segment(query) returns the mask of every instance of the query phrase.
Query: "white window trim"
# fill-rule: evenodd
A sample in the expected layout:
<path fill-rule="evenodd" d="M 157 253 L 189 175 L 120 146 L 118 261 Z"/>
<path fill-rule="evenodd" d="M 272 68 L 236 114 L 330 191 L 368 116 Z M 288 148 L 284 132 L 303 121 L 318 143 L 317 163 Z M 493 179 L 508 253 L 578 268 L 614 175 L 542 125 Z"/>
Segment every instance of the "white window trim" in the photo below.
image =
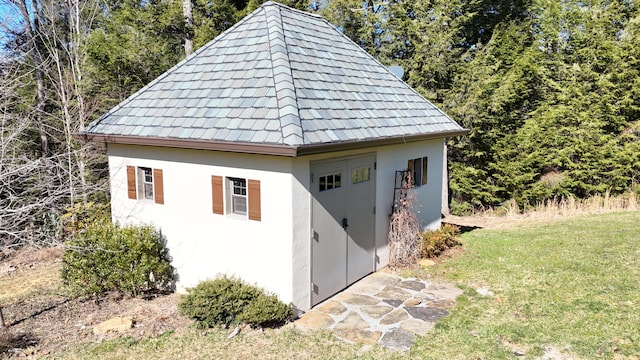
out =
<path fill-rule="evenodd" d="M 225 213 L 230 217 L 241 219 L 248 219 L 248 179 L 240 177 L 225 177 Z M 239 212 L 235 211 L 234 206 L 234 199 L 244 199 L 245 212 Z M 244 190 L 244 194 L 234 194 L 235 187 L 234 180 L 243 181 L 245 186 L 240 188 L 239 187 L 240 191 Z"/>
<path fill-rule="evenodd" d="M 136 179 L 138 186 L 137 185 L 138 198 L 139 200 L 148 201 L 154 201 L 155 191 L 154 185 L 154 180 L 153 168 L 140 166 L 136 166 Z M 150 197 L 147 197 L 147 192 L 146 194 L 145 188 L 148 184 L 151 190 Z M 148 170 L 151 181 L 147 181 L 145 171 Z"/>

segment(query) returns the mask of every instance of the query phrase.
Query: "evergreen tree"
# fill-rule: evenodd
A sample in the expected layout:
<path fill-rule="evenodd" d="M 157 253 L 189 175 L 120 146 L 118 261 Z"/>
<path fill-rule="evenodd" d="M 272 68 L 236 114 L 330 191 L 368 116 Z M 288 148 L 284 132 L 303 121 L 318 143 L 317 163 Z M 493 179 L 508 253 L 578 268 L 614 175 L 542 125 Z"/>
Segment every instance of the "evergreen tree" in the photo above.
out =
<path fill-rule="evenodd" d="M 149 1 L 123 0 L 104 10 L 97 22 L 98 26 L 89 37 L 87 46 L 88 68 L 92 81 L 91 85 L 92 95 L 109 100 L 100 104 L 104 111 L 118 103 L 177 63 L 184 55 L 183 45 L 184 23 L 181 2 L 176 0 L 172 1 L 153 0 Z"/>

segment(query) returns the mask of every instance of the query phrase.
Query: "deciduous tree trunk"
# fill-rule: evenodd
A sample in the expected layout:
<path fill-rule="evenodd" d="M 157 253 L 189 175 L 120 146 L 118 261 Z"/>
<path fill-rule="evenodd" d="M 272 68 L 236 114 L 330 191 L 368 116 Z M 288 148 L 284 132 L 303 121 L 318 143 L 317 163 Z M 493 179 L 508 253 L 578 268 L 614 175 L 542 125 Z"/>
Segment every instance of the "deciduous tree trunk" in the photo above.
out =
<path fill-rule="evenodd" d="M 193 52 L 193 22 L 192 5 L 191 0 L 183 0 L 183 12 L 185 24 L 185 42 L 184 40 L 185 55 L 188 56 Z"/>
<path fill-rule="evenodd" d="M 44 76 L 42 66 L 42 59 L 39 46 L 40 41 L 40 29 L 41 17 L 37 0 L 32 0 L 30 5 L 33 14 L 29 14 L 29 9 L 25 0 L 11 0 L 18 8 L 23 18 L 25 34 L 28 42 L 28 52 L 32 60 L 36 79 L 37 95 L 38 100 L 35 114 L 41 146 L 41 156 L 46 157 L 49 152 L 49 142 L 43 121 L 43 117 L 46 101 L 46 91 L 44 83 Z"/>

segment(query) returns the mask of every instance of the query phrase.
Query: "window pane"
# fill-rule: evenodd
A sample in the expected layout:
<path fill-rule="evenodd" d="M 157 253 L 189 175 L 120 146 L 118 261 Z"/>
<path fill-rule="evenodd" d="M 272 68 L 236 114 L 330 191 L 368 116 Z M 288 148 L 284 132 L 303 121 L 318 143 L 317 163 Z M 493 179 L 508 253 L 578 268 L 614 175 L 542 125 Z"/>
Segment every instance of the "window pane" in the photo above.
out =
<path fill-rule="evenodd" d="M 370 180 L 370 168 L 368 167 L 360 167 L 362 168 L 353 169 L 352 172 L 352 183 L 354 184 L 367 181 Z"/>
<path fill-rule="evenodd" d="M 422 160 L 423 159 L 419 158 L 414 160 L 414 185 L 418 186 L 421 185 L 422 181 L 421 171 L 422 169 Z"/>
<path fill-rule="evenodd" d="M 233 194 L 238 195 L 246 195 L 246 180 L 244 179 L 232 179 L 233 187 Z"/>
<path fill-rule="evenodd" d="M 151 183 L 153 181 L 152 174 L 152 170 L 149 168 L 143 168 L 144 176 L 144 181 L 147 182 Z"/>
<path fill-rule="evenodd" d="M 243 178 L 227 177 L 226 179 L 227 183 L 226 190 L 226 212 L 241 215 L 247 215 L 247 180 Z"/>
<path fill-rule="evenodd" d="M 154 197 L 153 176 L 153 172 L 151 168 L 143 167 L 139 167 L 137 172 L 138 188 L 138 195 L 140 199 L 153 199 Z"/>
<path fill-rule="evenodd" d="M 319 191 L 324 191 L 342 187 L 341 186 L 341 173 L 336 173 L 338 174 L 334 174 L 322 176 L 319 177 Z"/>
<path fill-rule="evenodd" d="M 427 183 L 427 171 L 428 159 L 427 157 L 423 157 L 422 160 L 422 179 L 421 183 L 422 185 L 426 185 Z"/>
<path fill-rule="evenodd" d="M 232 198 L 232 202 L 233 212 L 237 214 L 246 214 L 247 208 L 246 202 L 246 198 L 241 196 L 233 196 Z"/>
<path fill-rule="evenodd" d="M 144 186 L 144 198 L 147 199 L 153 199 L 153 184 L 145 183 Z"/>

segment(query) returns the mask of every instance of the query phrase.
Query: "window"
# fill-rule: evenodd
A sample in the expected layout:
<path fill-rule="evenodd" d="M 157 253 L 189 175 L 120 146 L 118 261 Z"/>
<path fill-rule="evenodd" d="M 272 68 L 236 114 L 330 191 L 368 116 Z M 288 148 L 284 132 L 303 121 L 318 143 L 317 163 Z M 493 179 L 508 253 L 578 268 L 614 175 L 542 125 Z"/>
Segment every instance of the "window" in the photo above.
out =
<path fill-rule="evenodd" d="M 261 202 L 260 181 L 256 180 L 232 177 L 214 176 L 211 177 L 212 191 L 212 207 L 213 213 L 219 215 L 232 214 L 241 216 L 245 216 L 250 220 L 261 221 Z"/>
<path fill-rule="evenodd" d="M 128 198 L 136 200 L 143 199 L 153 200 L 156 204 L 164 204 L 163 183 L 163 173 L 161 169 L 154 169 L 146 167 L 141 167 L 127 166 L 127 176 Z"/>
<path fill-rule="evenodd" d="M 428 175 L 427 172 L 428 161 L 428 157 L 421 157 L 423 158 L 410 159 L 408 162 L 408 170 L 412 177 L 413 181 L 413 185 L 416 187 L 427 184 Z"/>
<path fill-rule="evenodd" d="M 247 211 L 247 188 L 246 179 L 234 178 L 227 178 L 230 197 L 230 205 L 231 207 L 230 212 L 236 214 L 242 215 L 246 215 Z"/>
<path fill-rule="evenodd" d="M 144 199 L 150 199 L 150 200 L 154 199 L 153 182 L 153 173 L 151 168 L 142 167 L 138 167 L 138 182 L 139 186 L 138 190 L 139 194 L 139 198 Z"/>
<path fill-rule="evenodd" d="M 321 176 L 319 178 L 319 190 L 320 192 L 333 189 L 340 188 L 341 186 L 341 173 L 334 173 L 336 174 L 332 174 Z"/>
<path fill-rule="evenodd" d="M 370 167 L 366 166 L 368 167 L 363 167 L 352 169 L 352 175 L 351 173 L 352 180 L 352 184 L 355 184 L 368 181 L 370 180 Z"/>

